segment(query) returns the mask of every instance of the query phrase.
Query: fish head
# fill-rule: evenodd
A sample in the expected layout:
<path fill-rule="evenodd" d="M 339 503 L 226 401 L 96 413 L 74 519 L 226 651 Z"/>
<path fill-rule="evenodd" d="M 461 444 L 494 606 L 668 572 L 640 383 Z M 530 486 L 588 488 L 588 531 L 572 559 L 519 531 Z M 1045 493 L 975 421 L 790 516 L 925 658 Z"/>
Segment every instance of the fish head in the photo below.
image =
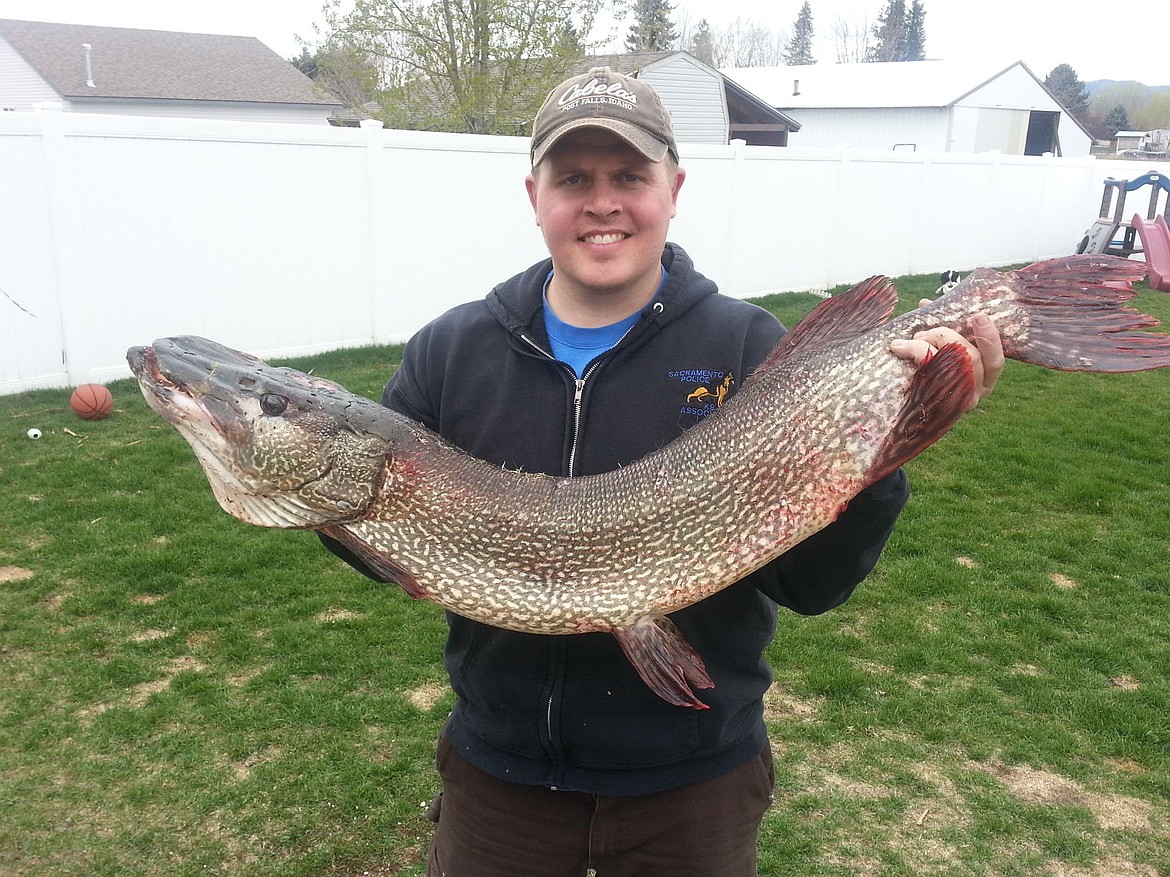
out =
<path fill-rule="evenodd" d="M 389 452 L 389 442 L 368 427 L 386 420 L 388 410 L 327 380 L 290 369 L 270 366 L 256 357 L 203 338 L 180 336 L 156 340 L 152 346 L 130 348 L 126 358 L 149 406 L 177 429 L 195 451 L 221 508 L 238 519 L 261 527 L 304 528 L 355 520 L 374 502 Z"/>

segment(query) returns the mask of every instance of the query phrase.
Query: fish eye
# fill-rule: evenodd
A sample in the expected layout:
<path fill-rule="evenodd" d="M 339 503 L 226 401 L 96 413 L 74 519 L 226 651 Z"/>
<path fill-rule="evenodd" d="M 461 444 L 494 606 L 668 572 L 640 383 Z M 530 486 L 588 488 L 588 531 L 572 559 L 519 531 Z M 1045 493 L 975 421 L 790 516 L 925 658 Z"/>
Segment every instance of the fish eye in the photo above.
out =
<path fill-rule="evenodd" d="M 288 404 L 288 399 L 280 395 L 268 393 L 270 394 L 263 394 L 260 398 L 260 407 L 264 414 L 271 416 L 277 416 L 282 414 L 287 410 Z"/>

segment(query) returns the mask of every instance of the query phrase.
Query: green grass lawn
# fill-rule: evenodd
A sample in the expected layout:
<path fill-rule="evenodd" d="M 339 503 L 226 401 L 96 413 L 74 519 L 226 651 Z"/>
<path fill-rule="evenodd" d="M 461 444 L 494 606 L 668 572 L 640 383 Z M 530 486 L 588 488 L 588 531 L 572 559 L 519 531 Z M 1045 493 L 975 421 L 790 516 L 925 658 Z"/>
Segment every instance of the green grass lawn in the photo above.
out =
<path fill-rule="evenodd" d="M 311 533 L 262 530 L 221 513 L 193 456 L 178 434 L 148 410 L 131 381 L 114 382 L 115 413 L 105 421 L 83 422 L 69 412 L 67 390 L 35 391 L 0 399 L 0 877 L 420 875 L 429 832 L 423 809 L 436 791 L 432 746 L 451 701 L 440 659 L 445 625 L 440 609 L 360 577 L 325 552 Z M 784 617 L 770 656 L 778 679 L 767 703 L 778 772 L 777 802 L 763 825 L 761 874 L 791 877 L 970 875 L 1078 877 L 1170 877 L 1170 371 L 1114 376 L 1059 374 L 1011 362 L 995 394 L 908 468 L 915 493 L 876 572 L 847 605 L 818 618 Z M 331 353 L 292 362 L 375 398 L 401 352 L 396 347 Z M 791 294 L 762 300 L 791 325 L 816 299 Z M 904 310 L 936 286 L 933 276 L 900 279 Z M 1170 324 L 1170 297 L 1144 290 L 1135 305 Z"/>

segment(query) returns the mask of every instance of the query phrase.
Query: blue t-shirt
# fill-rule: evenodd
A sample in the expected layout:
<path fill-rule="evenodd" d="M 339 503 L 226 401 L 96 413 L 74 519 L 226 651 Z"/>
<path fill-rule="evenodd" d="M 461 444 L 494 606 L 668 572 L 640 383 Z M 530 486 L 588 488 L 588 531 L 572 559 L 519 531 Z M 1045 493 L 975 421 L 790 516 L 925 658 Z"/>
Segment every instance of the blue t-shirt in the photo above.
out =
<path fill-rule="evenodd" d="M 585 328 L 566 323 L 557 317 L 547 302 L 547 286 L 553 275 L 550 271 L 545 283 L 543 306 L 544 321 L 551 347 L 551 351 L 555 358 L 571 366 L 578 377 L 582 376 L 588 363 L 617 344 L 642 315 L 640 311 L 620 321 L 606 326 Z M 668 273 L 663 268 L 659 288 L 666 278 Z"/>

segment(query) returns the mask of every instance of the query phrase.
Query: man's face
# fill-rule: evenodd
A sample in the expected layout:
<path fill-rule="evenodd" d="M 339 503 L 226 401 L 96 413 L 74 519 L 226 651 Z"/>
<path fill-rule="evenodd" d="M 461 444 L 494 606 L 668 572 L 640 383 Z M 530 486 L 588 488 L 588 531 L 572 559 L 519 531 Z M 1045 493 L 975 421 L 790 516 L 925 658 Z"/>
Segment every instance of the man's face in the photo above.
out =
<path fill-rule="evenodd" d="M 600 129 L 584 129 L 565 136 L 526 180 L 530 199 L 554 264 L 554 283 L 561 293 L 579 298 L 594 295 L 645 295 L 647 302 L 659 283 L 661 256 L 671 218 L 675 215 L 677 198 L 685 173 L 668 161 L 653 163 L 612 133 Z"/>

